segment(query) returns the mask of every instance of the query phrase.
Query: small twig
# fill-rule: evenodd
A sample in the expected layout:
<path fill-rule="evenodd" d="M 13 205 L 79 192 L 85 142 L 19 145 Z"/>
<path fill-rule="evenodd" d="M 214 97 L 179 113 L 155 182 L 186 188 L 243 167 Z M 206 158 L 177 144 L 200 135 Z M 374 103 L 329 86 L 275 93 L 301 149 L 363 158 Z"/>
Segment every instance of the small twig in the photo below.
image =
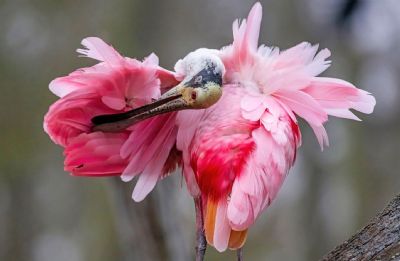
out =
<path fill-rule="evenodd" d="M 243 261 L 243 247 L 242 247 L 238 249 L 237 252 L 237 261 Z"/>
<path fill-rule="evenodd" d="M 204 223 L 203 208 L 201 196 L 200 196 L 194 199 L 195 204 L 196 220 L 196 261 L 203 261 L 205 255 L 207 244 L 205 236 L 204 227 Z"/>

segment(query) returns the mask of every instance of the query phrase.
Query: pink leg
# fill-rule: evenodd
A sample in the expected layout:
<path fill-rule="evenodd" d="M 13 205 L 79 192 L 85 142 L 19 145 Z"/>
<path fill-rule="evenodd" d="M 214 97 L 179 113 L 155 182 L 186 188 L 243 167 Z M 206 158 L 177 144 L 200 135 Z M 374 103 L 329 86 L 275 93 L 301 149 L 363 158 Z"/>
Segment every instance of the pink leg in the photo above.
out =
<path fill-rule="evenodd" d="M 239 248 L 237 251 L 237 260 L 239 261 L 243 261 L 243 248 Z"/>
<path fill-rule="evenodd" d="M 196 261 L 203 261 L 206 250 L 207 244 L 205 236 L 204 227 L 203 208 L 201 196 L 194 199 L 195 204 L 196 220 Z"/>

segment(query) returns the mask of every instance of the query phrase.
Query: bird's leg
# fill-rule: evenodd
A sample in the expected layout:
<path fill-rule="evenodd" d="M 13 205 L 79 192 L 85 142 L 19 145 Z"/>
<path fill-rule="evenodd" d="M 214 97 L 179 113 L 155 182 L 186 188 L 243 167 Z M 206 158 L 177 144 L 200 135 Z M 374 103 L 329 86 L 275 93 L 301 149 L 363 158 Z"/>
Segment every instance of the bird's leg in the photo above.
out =
<path fill-rule="evenodd" d="M 242 247 L 238 249 L 237 252 L 237 261 L 243 261 L 243 247 Z"/>
<path fill-rule="evenodd" d="M 196 261 L 203 261 L 205 255 L 207 244 L 205 236 L 204 225 L 203 206 L 201 196 L 197 196 L 199 197 L 194 198 L 196 217 Z"/>

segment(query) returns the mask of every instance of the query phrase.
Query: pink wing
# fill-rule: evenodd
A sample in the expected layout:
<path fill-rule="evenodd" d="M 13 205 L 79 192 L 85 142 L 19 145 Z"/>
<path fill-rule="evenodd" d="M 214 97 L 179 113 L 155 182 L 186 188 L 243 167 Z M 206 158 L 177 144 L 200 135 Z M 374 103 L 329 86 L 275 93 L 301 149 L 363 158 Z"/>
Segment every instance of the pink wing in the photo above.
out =
<path fill-rule="evenodd" d="M 176 165 L 180 164 L 180 158 L 170 158 L 169 155 L 174 152 L 173 150 L 176 142 L 177 128 L 175 124 L 176 113 L 170 113 L 164 115 L 158 116 L 137 124 L 131 128 L 132 131 L 128 139 L 121 149 L 121 155 L 125 158 L 129 159 L 129 163 L 123 172 L 121 178 L 125 181 L 130 181 L 136 176 L 140 174 L 138 181 L 134 190 L 132 196 L 135 201 L 140 201 L 153 189 L 157 182 L 162 176 L 167 174 L 166 171 L 172 171 Z M 174 167 L 164 167 L 169 165 Z"/>
<path fill-rule="evenodd" d="M 255 149 L 249 157 L 242 173 L 235 181 L 232 187 L 231 199 L 228 205 L 227 216 L 232 228 L 239 231 L 249 228 L 255 221 L 261 213 L 272 201 L 276 196 L 288 172 L 295 160 L 296 150 L 300 140 L 298 127 L 285 112 L 281 108 L 281 114 L 274 115 L 267 111 L 264 114 L 261 120 L 261 126 L 252 132 L 252 138 L 255 144 Z"/>
<path fill-rule="evenodd" d="M 205 220 L 206 224 L 205 229 L 208 242 L 214 246 L 218 251 L 223 251 L 228 248 L 237 248 L 242 246 L 246 238 L 247 230 L 275 197 L 295 159 L 296 150 L 300 142 L 300 133 L 298 127 L 278 101 L 270 97 L 262 97 L 260 101 L 252 97 L 248 97 L 245 89 L 232 85 L 225 85 L 223 95 L 215 107 L 206 110 L 196 131 L 194 139 L 190 148 L 191 154 L 191 165 L 196 175 L 198 184 L 205 202 L 206 208 Z M 255 120 L 249 120 L 242 116 L 243 107 L 247 109 L 249 114 L 262 114 Z M 243 97 L 247 97 L 247 101 L 241 103 Z M 262 112 L 258 113 L 258 107 L 262 107 Z"/>
<path fill-rule="evenodd" d="M 242 155 L 246 160 L 245 164 L 229 156 L 233 151 L 239 154 L 244 149 L 236 150 L 231 147 L 234 143 L 247 144 L 237 136 L 229 140 L 229 135 L 225 135 L 221 138 L 217 133 L 210 134 L 208 139 L 216 142 L 205 149 L 206 141 L 197 141 L 199 148 L 195 150 L 195 158 L 192 164 L 197 175 L 200 189 L 207 202 L 206 207 L 205 228 L 208 242 L 214 245 L 220 252 L 229 247 L 238 248 L 245 240 L 246 230 L 275 197 L 296 156 L 296 148 L 300 145 L 301 137 L 297 122 L 296 115 L 306 120 L 313 129 L 322 148 L 324 144 L 328 144 L 328 137 L 323 125 L 328 119 L 328 115 L 354 119 L 359 119 L 349 110 L 352 109 L 371 114 L 376 100 L 368 93 L 356 88 L 347 82 L 336 79 L 315 77 L 328 68 L 331 62 L 327 59 L 330 55 L 329 50 L 324 49 L 317 53 L 318 47 L 305 42 L 280 53 L 278 49 L 264 46 L 257 47 L 262 13 L 260 4 L 256 3 L 250 12 L 248 19 L 240 23 L 236 20 L 233 25 L 233 44 L 220 50 L 226 71 L 224 82 L 238 84 L 246 91 L 240 95 L 240 99 L 221 109 L 225 113 L 219 120 L 226 118 L 226 112 L 236 109 L 235 104 L 239 104 L 240 115 L 226 126 L 237 126 L 241 118 L 259 125 L 251 131 L 251 137 L 254 147 L 248 155 Z M 236 172 L 234 166 L 242 166 L 241 170 Z M 220 154 L 215 151 L 217 147 Z M 214 122 L 207 125 L 217 124 Z M 224 93 L 228 92 L 226 87 Z"/>
<path fill-rule="evenodd" d="M 65 149 L 64 153 L 65 157 L 65 170 L 76 176 L 87 176 L 91 177 L 100 176 L 111 176 L 120 175 L 126 167 L 128 163 L 127 159 L 120 157 L 120 149 L 128 137 L 128 133 L 109 133 L 95 132 L 93 133 L 83 133 L 76 137 L 71 139 L 69 144 Z"/>
<path fill-rule="evenodd" d="M 321 147 L 328 144 L 328 137 L 323 125 L 328 119 L 328 115 L 345 118 L 360 120 L 349 110 L 353 109 L 365 113 L 371 113 L 376 103 L 374 97 L 367 92 L 356 88 L 351 84 L 342 80 L 332 78 L 316 77 L 329 67 L 331 63 L 328 59 L 331 54 L 327 48 L 318 52 L 318 45 L 313 46 L 306 41 L 280 53 L 277 48 L 270 48 L 263 45 L 257 48 L 262 13 L 260 4 L 256 3 L 250 12 L 249 17 L 240 24 L 236 20 L 233 25 L 233 32 L 234 40 L 232 45 L 222 49 L 221 56 L 226 68 L 225 82 L 240 82 L 250 90 L 259 89 L 249 97 L 243 98 L 248 100 L 252 99 L 255 103 L 245 102 L 251 106 L 243 109 L 243 115 L 246 119 L 255 120 L 260 117 L 265 107 L 262 103 L 262 99 L 256 96 L 262 95 L 274 97 L 292 118 L 296 122 L 295 114 L 307 121 L 313 130 Z"/>
<path fill-rule="evenodd" d="M 361 120 L 349 110 L 352 109 L 368 114 L 372 113 L 374 107 L 376 103 L 374 97 L 364 90 L 358 89 L 350 83 L 339 79 L 320 77 L 314 77 L 310 84 L 303 90 L 312 97 L 320 104 L 329 115 L 356 120 Z"/>
<path fill-rule="evenodd" d="M 134 200 L 141 200 L 148 194 L 165 171 L 164 166 L 169 169 L 174 167 L 165 164 L 169 159 L 171 162 L 170 152 L 175 144 L 176 132 L 173 124 L 163 124 L 168 120 L 168 116 L 161 116 L 142 123 L 130 129 L 116 133 L 91 132 L 92 125 L 91 120 L 96 115 L 119 113 L 144 105 L 159 97 L 162 91 L 171 87 L 178 83 L 173 73 L 158 66 L 158 58 L 154 53 L 147 57 L 143 62 L 133 59 L 121 56 L 116 50 L 99 38 L 89 37 L 81 42 L 87 48 L 76 50 L 86 56 L 97 60 L 101 62 L 91 67 L 79 69 L 67 76 L 55 79 L 50 84 L 50 90 L 61 98 L 50 107 L 44 119 L 44 128 L 54 142 L 65 148 L 65 170 L 77 176 L 98 176 L 121 175 L 124 180 L 131 176 L 140 176 L 134 191 Z M 179 162 L 179 156 L 173 160 Z"/>

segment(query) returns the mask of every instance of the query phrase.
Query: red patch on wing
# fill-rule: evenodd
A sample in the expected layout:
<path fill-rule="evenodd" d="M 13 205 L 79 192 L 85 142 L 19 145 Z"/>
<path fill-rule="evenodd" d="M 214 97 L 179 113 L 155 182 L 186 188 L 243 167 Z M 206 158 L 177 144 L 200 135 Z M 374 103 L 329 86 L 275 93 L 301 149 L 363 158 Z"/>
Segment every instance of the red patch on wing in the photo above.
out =
<path fill-rule="evenodd" d="M 292 164 L 293 165 L 296 159 L 297 153 L 297 149 L 300 144 L 301 140 L 301 134 L 300 129 L 297 123 L 295 122 L 291 119 L 289 119 L 291 124 L 291 129 L 293 134 L 294 140 L 296 147 L 294 150 L 294 155 L 293 159 Z"/>
<path fill-rule="evenodd" d="M 235 178 L 240 175 L 249 155 L 253 150 L 255 145 L 254 142 L 248 134 L 234 134 L 234 135 L 218 137 L 211 137 L 203 139 L 198 149 L 191 157 L 191 165 L 196 174 L 196 178 L 200 189 L 203 195 L 206 195 L 215 200 L 227 195 L 230 193 Z"/>
<path fill-rule="evenodd" d="M 291 119 L 289 119 L 291 123 L 291 128 L 295 139 L 296 145 L 300 142 L 301 136 L 300 130 L 298 124 L 296 123 Z"/>

